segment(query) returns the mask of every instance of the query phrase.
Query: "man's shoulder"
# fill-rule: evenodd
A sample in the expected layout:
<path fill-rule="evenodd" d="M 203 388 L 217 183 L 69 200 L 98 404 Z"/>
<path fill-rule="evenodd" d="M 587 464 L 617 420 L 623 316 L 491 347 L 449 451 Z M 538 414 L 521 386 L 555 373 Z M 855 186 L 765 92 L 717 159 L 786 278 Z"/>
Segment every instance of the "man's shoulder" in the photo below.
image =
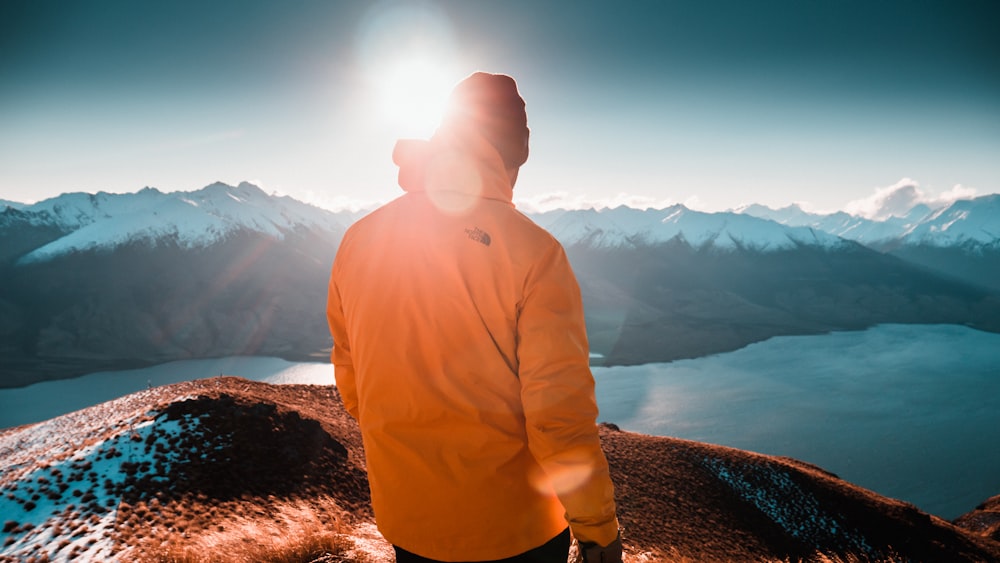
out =
<path fill-rule="evenodd" d="M 396 213 L 395 209 L 401 205 L 401 200 L 405 199 L 405 195 L 397 198 L 374 209 L 351 224 L 346 231 L 347 234 L 367 229 L 384 221 L 392 221 L 390 216 Z"/>

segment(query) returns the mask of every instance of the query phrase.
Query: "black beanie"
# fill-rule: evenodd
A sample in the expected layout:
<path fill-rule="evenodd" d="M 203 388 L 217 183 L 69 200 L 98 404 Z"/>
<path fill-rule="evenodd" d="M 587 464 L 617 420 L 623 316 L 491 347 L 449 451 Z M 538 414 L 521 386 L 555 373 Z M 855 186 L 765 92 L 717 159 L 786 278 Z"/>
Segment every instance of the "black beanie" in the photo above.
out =
<path fill-rule="evenodd" d="M 519 94 L 515 80 L 508 75 L 476 72 L 458 83 L 451 94 L 448 111 L 444 123 L 455 122 L 471 125 L 484 135 L 499 152 L 507 168 L 518 168 L 527 160 L 529 132 L 525 109 L 525 103 Z"/>

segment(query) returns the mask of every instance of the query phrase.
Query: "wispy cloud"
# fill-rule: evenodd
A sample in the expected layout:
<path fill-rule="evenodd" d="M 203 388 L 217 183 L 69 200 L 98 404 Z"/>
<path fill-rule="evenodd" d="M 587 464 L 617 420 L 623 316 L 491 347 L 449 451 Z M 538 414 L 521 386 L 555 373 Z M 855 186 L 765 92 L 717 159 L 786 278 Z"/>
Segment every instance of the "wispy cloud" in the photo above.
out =
<path fill-rule="evenodd" d="M 976 196 L 977 190 L 957 184 L 947 191 L 936 195 L 928 193 L 922 189 L 917 181 L 909 178 L 904 178 L 889 187 L 877 188 L 873 194 L 864 198 L 852 201 L 845 205 L 844 210 L 851 214 L 877 220 L 883 220 L 893 216 L 904 216 L 915 207 L 922 204 L 934 209 L 946 206 L 959 199 L 968 199 Z"/>

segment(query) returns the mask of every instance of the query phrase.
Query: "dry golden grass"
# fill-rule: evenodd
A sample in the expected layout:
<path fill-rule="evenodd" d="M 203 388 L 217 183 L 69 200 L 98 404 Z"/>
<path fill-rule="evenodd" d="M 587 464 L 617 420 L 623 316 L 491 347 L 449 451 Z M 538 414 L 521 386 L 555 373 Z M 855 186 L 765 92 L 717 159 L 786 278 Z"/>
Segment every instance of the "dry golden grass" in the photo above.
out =
<path fill-rule="evenodd" d="M 144 539 L 133 548 L 134 560 L 143 563 L 339 563 L 344 562 L 375 563 L 379 561 L 372 552 L 379 552 L 379 545 L 374 549 L 364 541 L 341 519 L 331 522 L 320 519 L 312 508 L 304 503 L 284 501 L 269 505 L 269 515 L 250 510 L 247 514 L 230 514 L 217 521 L 217 525 L 189 531 L 177 527 L 166 537 L 158 535 Z"/>
<path fill-rule="evenodd" d="M 624 554 L 624 563 L 732 563 L 732 561 L 724 560 L 714 560 L 696 559 L 678 554 L 674 549 L 668 554 L 649 551 L 645 552 L 629 553 Z M 902 563 L 910 560 L 902 558 L 874 559 L 868 559 L 857 556 L 849 556 L 845 557 L 817 554 L 812 557 L 802 560 L 782 559 L 778 560 L 772 559 L 762 559 L 743 563 Z M 571 552 L 570 563 L 580 563 L 580 558 Z"/>
<path fill-rule="evenodd" d="M 199 553 L 195 547 L 189 547 L 179 552 L 172 551 L 144 561 L 160 563 L 248 563 L 252 562 L 269 563 L 390 563 L 394 560 L 390 551 L 384 550 L 367 551 L 359 550 L 354 539 L 344 530 L 335 533 L 316 529 L 315 535 L 289 538 L 282 540 L 274 539 L 266 544 L 249 545 L 248 538 L 238 545 L 227 545 L 225 552 L 209 554 Z M 654 551 L 631 552 L 624 555 L 624 563 L 732 563 L 724 561 L 709 561 L 687 557 L 672 550 L 668 555 Z M 873 560 L 852 556 L 845 557 L 818 554 L 802 561 L 786 559 L 779 560 L 763 559 L 753 563 L 899 563 L 907 560 L 894 558 Z M 581 559 L 574 545 L 567 563 L 581 563 Z"/>

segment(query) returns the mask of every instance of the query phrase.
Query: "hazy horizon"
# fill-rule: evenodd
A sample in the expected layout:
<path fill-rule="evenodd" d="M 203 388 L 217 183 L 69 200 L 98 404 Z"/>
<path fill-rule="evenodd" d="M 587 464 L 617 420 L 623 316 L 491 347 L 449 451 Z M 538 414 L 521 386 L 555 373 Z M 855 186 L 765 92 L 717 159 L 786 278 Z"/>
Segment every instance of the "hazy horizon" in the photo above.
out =
<path fill-rule="evenodd" d="M 837 209 L 817 209 L 805 202 L 792 201 L 782 205 L 768 205 L 749 200 L 744 205 L 723 209 L 708 209 L 698 205 L 681 202 L 657 202 L 624 194 L 613 197 L 593 199 L 547 194 L 533 198 L 521 198 L 515 189 L 514 202 L 518 209 L 528 213 L 542 213 L 555 210 L 607 209 L 623 206 L 641 209 L 662 209 L 680 204 L 692 210 L 709 213 L 737 211 L 751 205 L 764 205 L 774 210 L 792 207 L 797 207 L 808 213 L 825 214 L 844 212 L 855 216 L 878 220 L 884 219 L 892 215 L 901 216 L 918 205 L 926 205 L 933 209 L 943 208 L 957 201 L 998 194 L 984 194 L 957 186 L 945 193 L 931 194 L 922 189 L 918 182 L 908 178 L 904 178 L 895 184 L 876 190 L 867 197 L 849 202 Z M 269 195 L 282 197 L 286 196 L 332 212 L 355 212 L 371 210 L 391 200 L 365 202 L 341 200 L 331 201 L 304 201 L 295 196 L 271 191 Z M 188 193 L 197 191 L 213 184 L 209 183 L 192 189 L 163 190 L 155 186 L 144 186 L 135 190 L 118 192 L 94 191 L 70 191 L 32 202 L 19 201 L 0 197 L 0 201 L 27 207 L 73 193 L 125 195 L 136 194 L 143 189 L 152 188 L 165 193 Z M 234 187 L 244 182 L 256 185 L 249 181 L 245 180 L 234 183 L 221 182 Z"/>

